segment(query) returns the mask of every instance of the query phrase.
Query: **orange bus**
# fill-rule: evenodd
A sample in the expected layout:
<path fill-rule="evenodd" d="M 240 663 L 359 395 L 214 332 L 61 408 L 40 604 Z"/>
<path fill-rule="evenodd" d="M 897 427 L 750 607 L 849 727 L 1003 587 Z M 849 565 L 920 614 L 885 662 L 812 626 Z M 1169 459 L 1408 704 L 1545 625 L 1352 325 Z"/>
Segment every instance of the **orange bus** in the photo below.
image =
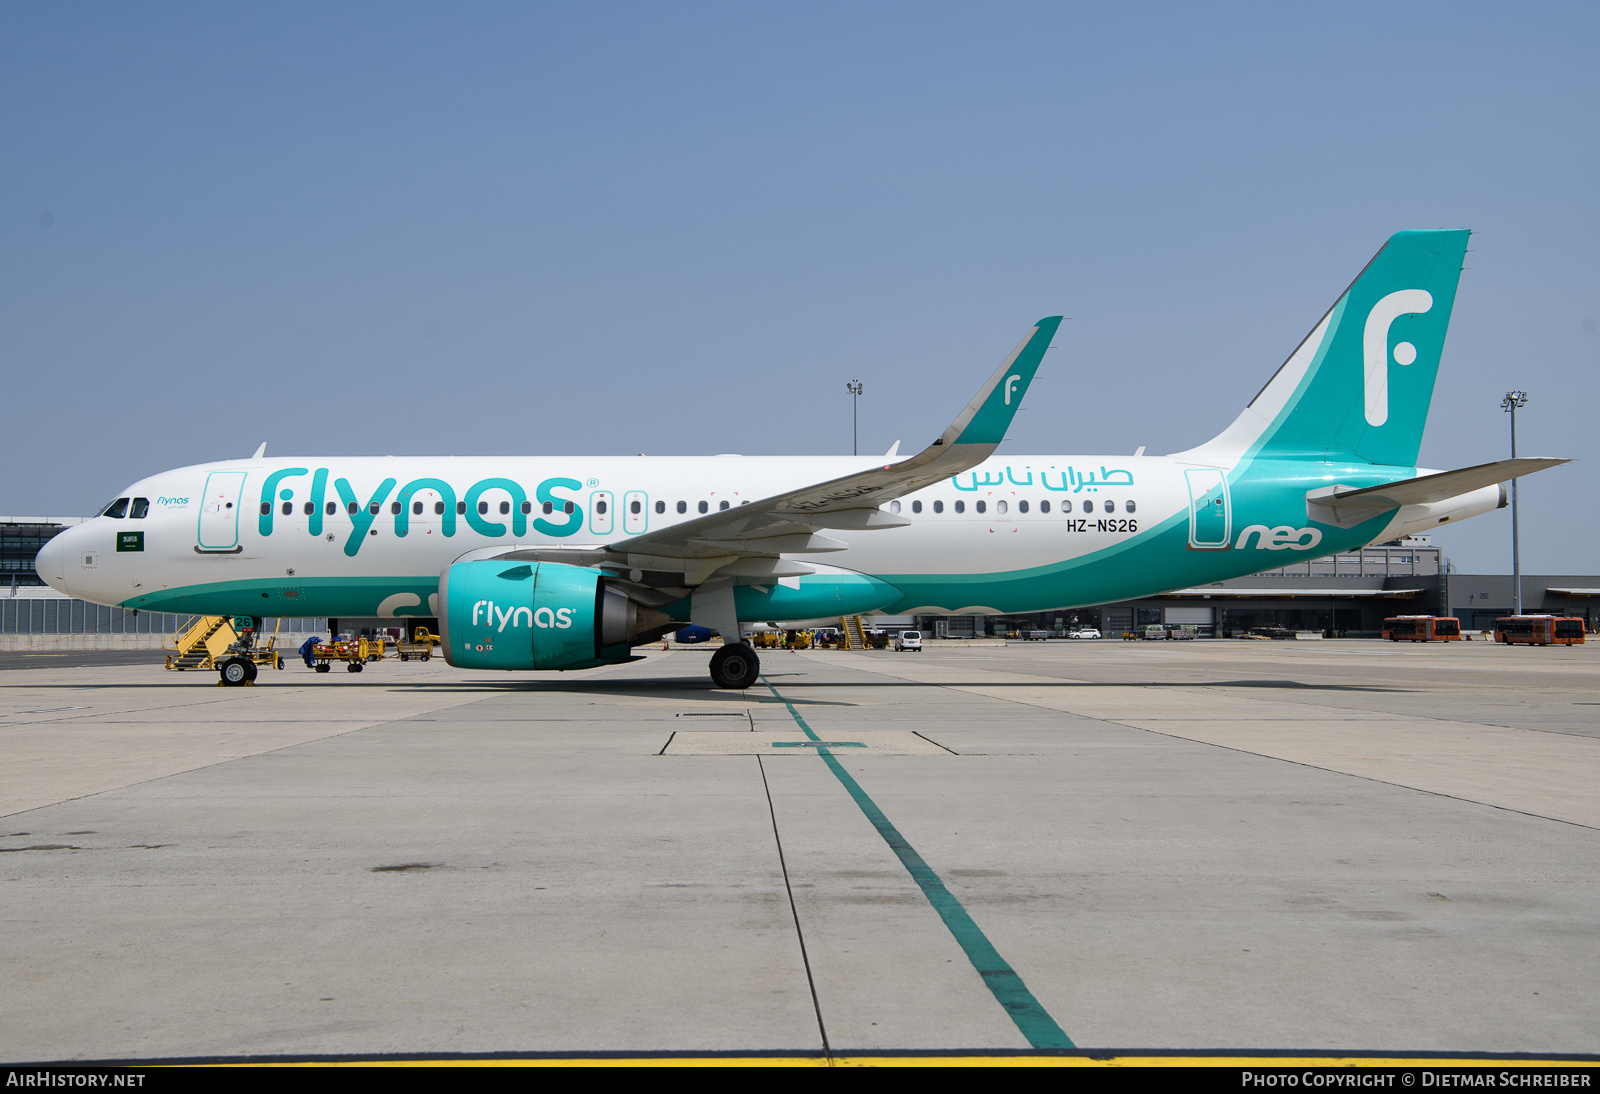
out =
<path fill-rule="evenodd" d="M 1392 617 L 1383 621 L 1382 639 L 1393 641 L 1409 640 L 1414 642 L 1437 641 L 1461 641 L 1461 631 L 1459 621 L 1454 617 L 1439 617 L 1421 615 Z"/>
<path fill-rule="evenodd" d="M 1494 635 L 1496 643 L 1540 645 L 1560 644 L 1565 645 L 1583 644 L 1585 640 L 1585 620 L 1577 617 L 1561 617 L 1550 615 L 1523 615 L 1496 619 Z"/>

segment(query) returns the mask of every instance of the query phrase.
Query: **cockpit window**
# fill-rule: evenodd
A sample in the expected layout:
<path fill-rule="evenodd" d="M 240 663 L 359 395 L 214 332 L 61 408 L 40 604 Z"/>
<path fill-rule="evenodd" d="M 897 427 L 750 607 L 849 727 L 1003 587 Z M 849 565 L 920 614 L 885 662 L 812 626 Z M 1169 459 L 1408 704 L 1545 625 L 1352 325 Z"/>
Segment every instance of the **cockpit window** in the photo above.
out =
<path fill-rule="evenodd" d="M 142 519 L 147 515 L 149 507 L 149 499 L 142 497 L 135 497 L 132 501 L 132 506 L 129 515 L 131 519 Z"/>
<path fill-rule="evenodd" d="M 118 519 L 124 518 L 129 504 L 130 498 L 119 498 L 113 502 L 103 511 L 102 516 Z"/>

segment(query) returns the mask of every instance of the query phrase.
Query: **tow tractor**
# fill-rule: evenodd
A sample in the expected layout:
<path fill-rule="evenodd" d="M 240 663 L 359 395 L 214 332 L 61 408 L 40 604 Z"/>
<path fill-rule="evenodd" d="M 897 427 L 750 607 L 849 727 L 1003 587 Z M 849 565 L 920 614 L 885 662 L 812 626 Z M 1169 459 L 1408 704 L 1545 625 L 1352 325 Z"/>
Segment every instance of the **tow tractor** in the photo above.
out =
<path fill-rule="evenodd" d="M 414 658 L 426 661 L 432 656 L 433 647 L 441 641 L 425 627 L 418 626 L 410 640 L 400 639 L 395 645 L 400 660 L 404 662 Z"/>

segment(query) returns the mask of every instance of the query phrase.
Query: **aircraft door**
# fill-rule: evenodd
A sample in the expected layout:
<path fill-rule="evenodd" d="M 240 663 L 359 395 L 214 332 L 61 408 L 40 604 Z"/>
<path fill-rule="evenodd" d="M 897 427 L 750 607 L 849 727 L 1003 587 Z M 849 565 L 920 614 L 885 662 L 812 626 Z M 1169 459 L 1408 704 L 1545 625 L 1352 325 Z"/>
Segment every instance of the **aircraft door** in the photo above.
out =
<path fill-rule="evenodd" d="M 624 494 L 624 529 L 627 534 L 642 534 L 647 530 L 648 518 L 648 495 L 642 491 L 630 491 Z"/>
<path fill-rule="evenodd" d="M 1222 550 L 1230 547 L 1231 527 L 1231 509 L 1226 476 L 1220 469 L 1200 468 L 1185 470 L 1190 499 L 1189 548 L 1200 550 Z"/>
<path fill-rule="evenodd" d="M 614 494 L 610 491 L 593 491 L 591 495 L 589 510 L 590 514 L 590 530 L 592 534 L 603 536 L 612 535 L 614 524 Z"/>
<path fill-rule="evenodd" d="M 205 551 L 229 551 L 238 547 L 240 514 L 239 502 L 247 473 L 240 471 L 211 472 L 207 480 L 199 519 L 198 548 Z"/>

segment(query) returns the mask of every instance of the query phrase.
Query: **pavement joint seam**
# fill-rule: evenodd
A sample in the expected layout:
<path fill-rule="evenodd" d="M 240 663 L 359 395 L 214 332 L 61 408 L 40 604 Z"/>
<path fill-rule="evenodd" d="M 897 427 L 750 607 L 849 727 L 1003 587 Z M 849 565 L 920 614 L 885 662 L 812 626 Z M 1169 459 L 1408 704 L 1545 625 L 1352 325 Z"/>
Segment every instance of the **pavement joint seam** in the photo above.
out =
<path fill-rule="evenodd" d="M 761 777 L 772 823 L 775 844 L 807 981 L 824 1053 L 831 1062 L 832 1052 L 820 1006 L 820 1001 L 788 870 L 771 793 L 761 756 L 757 755 L 756 760 Z"/>

